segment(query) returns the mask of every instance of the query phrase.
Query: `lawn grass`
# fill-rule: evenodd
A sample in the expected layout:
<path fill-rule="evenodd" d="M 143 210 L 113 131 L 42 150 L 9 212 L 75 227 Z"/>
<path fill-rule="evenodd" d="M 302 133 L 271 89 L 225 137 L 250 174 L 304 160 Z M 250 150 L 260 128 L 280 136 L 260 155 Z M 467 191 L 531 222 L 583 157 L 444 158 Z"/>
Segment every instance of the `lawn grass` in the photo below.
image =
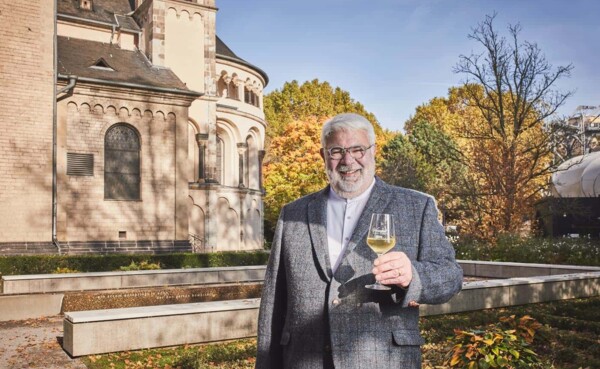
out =
<path fill-rule="evenodd" d="M 500 317 L 514 315 L 518 317 L 530 315 L 544 325 L 536 334 L 533 344 L 534 351 L 539 354 L 543 367 L 558 369 L 600 368 L 600 297 L 583 299 L 578 299 L 462 313 L 427 317 L 421 318 L 420 326 L 427 343 L 423 346 L 423 369 L 444 368 L 443 363 L 446 353 L 450 348 L 447 338 L 452 335 L 454 329 L 467 329 L 482 328 L 500 321 Z M 248 339 L 216 344 L 180 347 L 88 356 L 83 360 L 89 369 L 134 369 L 149 368 L 172 369 L 176 368 L 185 369 L 199 368 L 206 369 L 249 369 L 254 367 L 256 348 L 256 339 Z"/>

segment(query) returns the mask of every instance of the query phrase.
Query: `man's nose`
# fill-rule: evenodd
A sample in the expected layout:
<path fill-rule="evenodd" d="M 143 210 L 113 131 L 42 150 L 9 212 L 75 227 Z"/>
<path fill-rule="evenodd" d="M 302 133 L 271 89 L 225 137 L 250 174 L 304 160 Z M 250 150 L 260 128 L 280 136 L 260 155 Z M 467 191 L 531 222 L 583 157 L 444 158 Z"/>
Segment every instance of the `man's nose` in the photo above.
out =
<path fill-rule="evenodd" d="M 343 154 L 342 159 L 341 157 L 340 162 L 344 163 L 353 162 L 355 161 L 355 158 L 351 155 L 350 151 L 344 151 Z"/>

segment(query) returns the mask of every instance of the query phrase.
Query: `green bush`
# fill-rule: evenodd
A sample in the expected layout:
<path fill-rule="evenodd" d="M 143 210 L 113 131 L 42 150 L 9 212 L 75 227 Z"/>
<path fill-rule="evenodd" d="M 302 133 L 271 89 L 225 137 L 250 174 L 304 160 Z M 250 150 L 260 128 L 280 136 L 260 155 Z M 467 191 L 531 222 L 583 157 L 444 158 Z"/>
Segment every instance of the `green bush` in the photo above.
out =
<path fill-rule="evenodd" d="M 538 361 L 537 354 L 530 348 L 536 332 L 542 325 L 529 316 L 524 316 L 518 320 L 513 316 L 501 318 L 499 324 L 491 325 L 485 330 L 455 330 L 455 335 L 449 339 L 453 346 L 446 359 L 445 364 L 453 368 L 476 369 L 499 368 L 533 368 Z"/>
<path fill-rule="evenodd" d="M 130 265 L 126 266 L 122 266 L 118 269 L 121 271 L 127 271 L 148 270 L 158 270 L 162 269 L 160 263 L 151 263 L 145 260 L 143 260 L 138 263 L 132 261 Z"/>
<path fill-rule="evenodd" d="M 80 271 L 64 267 L 59 267 L 52 272 L 55 274 L 61 274 L 76 273 L 80 273 Z"/>
<path fill-rule="evenodd" d="M 492 245 L 482 243 L 472 239 L 462 238 L 451 238 L 452 243 L 455 247 L 457 258 L 465 260 L 477 260 L 552 264 L 575 265 L 600 266 L 600 240 L 585 238 L 544 238 L 522 237 L 511 235 L 506 235 L 499 238 L 496 244 Z"/>
<path fill-rule="evenodd" d="M 120 268 L 129 266 L 133 263 L 138 264 L 144 261 L 149 264 L 158 264 L 164 269 L 216 267 L 251 265 L 265 265 L 268 259 L 268 253 L 261 251 L 254 252 L 221 252 L 201 254 L 187 253 L 162 254 L 154 255 L 133 255 L 121 254 L 99 255 L 42 255 L 20 256 L 0 256 L 0 275 L 50 274 L 60 270 L 69 270 L 85 272 L 98 272 L 120 270 Z"/>

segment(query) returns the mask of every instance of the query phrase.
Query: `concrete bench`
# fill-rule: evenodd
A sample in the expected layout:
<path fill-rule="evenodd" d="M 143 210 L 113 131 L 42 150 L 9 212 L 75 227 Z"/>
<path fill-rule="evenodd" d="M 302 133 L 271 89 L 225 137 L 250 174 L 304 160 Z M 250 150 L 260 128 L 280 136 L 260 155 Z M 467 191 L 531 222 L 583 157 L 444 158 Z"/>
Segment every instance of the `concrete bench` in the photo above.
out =
<path fill-rule="evenodd" d="M 256 336 L 256 327 L 258 315 L 259 299 L 250 299 L 246 300 L 237 300 L 170 305 L 87 311 L 65 313 L 63 348 L 73 357 L 93 354 L 200 343 L 243 338 Z"/>
<path fill-rule="evenodd" d="M 255 336 L 258 316 L 259 299 L 212 302 L 75 312 L 65 312 L 64 327 L 64 349 L 73 356 L 78 356 L 111 352 L 188 344 L 214 342 Z M 462 291 L 449 302 L 441 305 L 423 305 L 420 309 L 420 316 L 444 314 L 566 299 L 591 297 L 600 295 L 600 272 L 588 272 L 584 273 L 465 282 Z"/>
<path fill-rule="evenodd" d="M 47 274 L 2 276 L 2 295 L 18 294 L 51 293 L 74 291 L 103 290 L 165 286 L 194 285 L 235 282 L 258 282 L 264 280 L 266 265 L 258 266 L 221 267 L 205 268 L 174 269 L 139 271 L 95 272 L 85 273 Z"/>

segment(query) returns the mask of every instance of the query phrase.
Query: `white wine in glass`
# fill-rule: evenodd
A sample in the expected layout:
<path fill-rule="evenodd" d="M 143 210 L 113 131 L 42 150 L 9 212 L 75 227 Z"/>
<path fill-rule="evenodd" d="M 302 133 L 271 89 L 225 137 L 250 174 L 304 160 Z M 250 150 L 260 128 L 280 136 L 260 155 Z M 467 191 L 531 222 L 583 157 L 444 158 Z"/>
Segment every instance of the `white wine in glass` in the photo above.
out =
<path fill-rule="evenodd" d="M 383 255 L 395 246 L 396 241 L 393 215 L 389 214 L 373 213 L 367 238 L 367 243 L 372 250 L 379 256 Z M 390 287 L 383 285 L 377 280 L 374 284 L 366 285 L 366 288 L 377 290 L 390 290 Z"/>

